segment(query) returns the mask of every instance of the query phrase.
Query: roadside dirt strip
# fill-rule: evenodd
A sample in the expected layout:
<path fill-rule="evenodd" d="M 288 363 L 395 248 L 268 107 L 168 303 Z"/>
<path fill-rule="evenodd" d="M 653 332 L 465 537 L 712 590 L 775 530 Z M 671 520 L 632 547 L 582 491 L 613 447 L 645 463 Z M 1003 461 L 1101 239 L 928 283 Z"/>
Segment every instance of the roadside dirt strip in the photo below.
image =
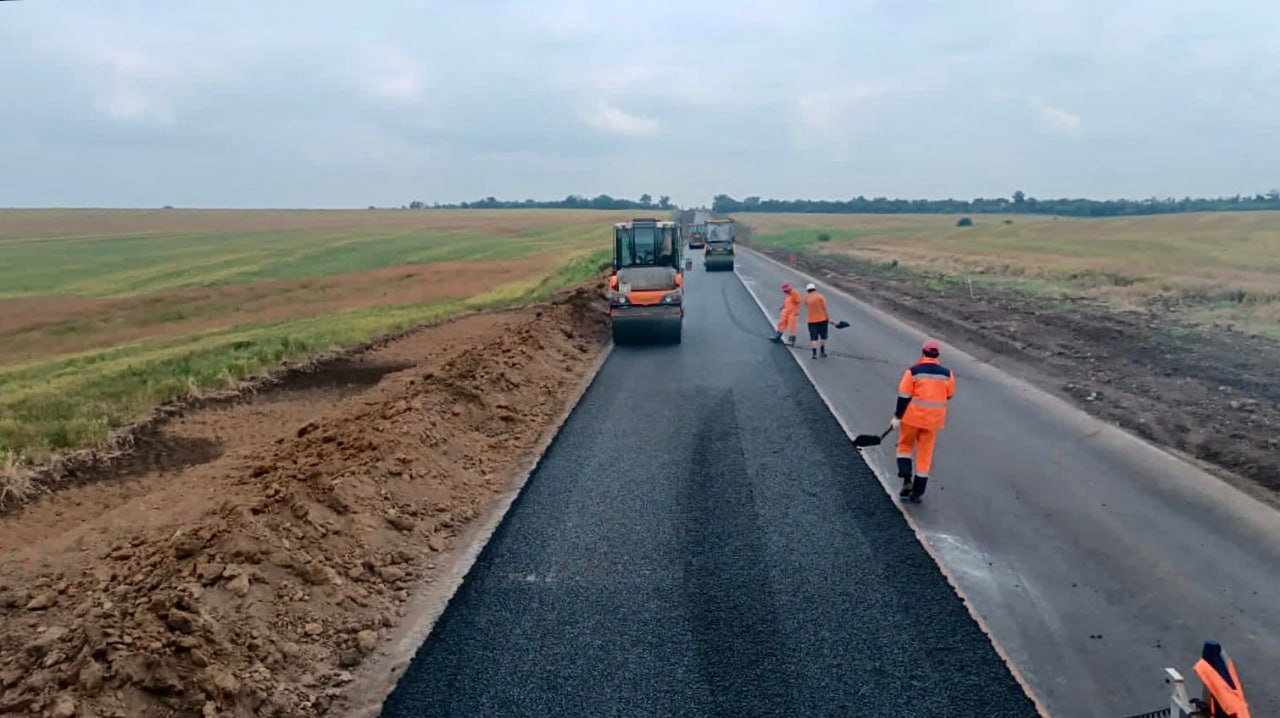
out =
<path fill-rule="evenodd" d="M 590 287 L 520 311 L 469 316 L 412 334 L 372 351 L 292 376 L 262 391 L 172 417 L 149 436 L 144 448 L 158 459 L 124 457 L 117 464 L 100 466 L 97 481 L 64 488 L 0 519 L 0 713 L 66 716 L 277 716 L 348 715 L 352 706 L 378 702 L 390 687 L 387 671 L 404 664 L 403 640 L 430 618 L 431 596 L 473 548 L 476 520 L 490 514 L 541 448 L 547 428 L 555 424 L 607 346 L 607 319 L 598 289 Z"/>

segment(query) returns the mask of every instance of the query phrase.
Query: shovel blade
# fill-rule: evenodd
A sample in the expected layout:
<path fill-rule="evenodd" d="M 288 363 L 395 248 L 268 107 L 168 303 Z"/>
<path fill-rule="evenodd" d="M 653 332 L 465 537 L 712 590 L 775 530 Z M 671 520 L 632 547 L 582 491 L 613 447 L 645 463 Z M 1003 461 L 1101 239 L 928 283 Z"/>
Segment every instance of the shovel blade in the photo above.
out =
<path fill-rule="evenodd" d="M 881 436 L 877 435 L 862 434 L 855 437 L 853 443 L 855 447 L 867 447 L 880 445 L 883 440 Z"/>
<path fill-rule="evenodd" d="M 838 329 L 842 329 L 846 328 L 850 326 L 849 322 L 841 320 L 836 323 L 835 326 Z"/>

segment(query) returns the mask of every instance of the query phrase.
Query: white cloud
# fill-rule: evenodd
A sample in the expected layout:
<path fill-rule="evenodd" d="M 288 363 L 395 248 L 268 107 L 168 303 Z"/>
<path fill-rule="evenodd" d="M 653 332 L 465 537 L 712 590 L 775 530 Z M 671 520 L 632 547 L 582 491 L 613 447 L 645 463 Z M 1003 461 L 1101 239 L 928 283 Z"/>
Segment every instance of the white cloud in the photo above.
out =
<path fill-rule="evenodd" d="M 1043 127 L 1049 130 L 1065 134 L 1078 134 L 1082 127 L 1082 118 L 1078 115 L 1037 100 L 1032 100 L 1032 110 L 1038 123 Z"/>
<path fill-rule="evenodd" d="M 119 122 L 160 124 L 172 121 L 174 113 L 170 96 L 172 74 L 167 66 L 157 58 L 135 50 L 108 50 L 99 59 L 107 76 L 97 86 L 97 105 L 100 111 L 108 117 Z"/>
<path fill-rule="evenodd" d="M 400 52 L 381 52 L 370 58 L 360 80 L 365 92 L 374 98 L 396 102 L 415 102 L 421 100 L 427 85 L 427 73 L 424 65 L 408 55 Z"/>
<path fill-rule="evenodd" d="M 801 96 L 797 103 L 799 122 L 797 145 L 804 147 L 833 147 L 842 151 L 848 148 L 851 133 L 868 99 L 880 92 L 872 85 L 858 84 L 823 91 L 811 92 Z"/>
<path fill-rule="evenodd" d="M 630 114 L 623 110 L 607 102 L 602 102 L 584 117 L 584 121 L 592 127 L 600 131 L 618 135 L 631 136 L 642 136 L 655 134 L 659 131 L 661 126 L 658 120 L 648 117 Z"/>
<path fill-rule="evenodd" d="M 1223 13 L 1195 0 L 1001 0 L 973 8 L 911 0 L 787 0 L 657 0 L 639 14 L 624 4 L 573 0 L 432 3 L 410 0 L 324 12 L 298 0 L 227 4 L 178 3 L 158 14 L 137 3 L 73 3 L 7 3 L 0 27 L 0 65 L 24 69 L 0 75 L 10 148 L 17 137 L 51 155 L 47 163 L 32 149 L 0 176 L 0 192 L 12 202 L 59 203 L 69 198 L 149 205 L 171 203 L 170 186 L 207 202 L 347 204 L 356 186 L 364 193 L 435 200 L 645 191 L 695 203 L 714 193 L 839 196 L 849 192 L 989 196 L 1019 186 L 1036 194 L 1219 194 L 1270 188 L 1280 155 L 1280 47 L 1273 38 L 1280 4 L 1254 1 L 1249 13 Z M 592 186 L 628 151 L 646 161 L 617 186 Z M 69 166 L 114 168 L 109 173 L 67 172 Z M 44 177 L 42 182 L 2 184 L 8 177 Z M 1170 143 L 1187 148 L 1175 161 L 1165 157 Z M 1225 134 L 1203 131 L 1213 123 L 1234 128 Z M 332 146 L 345 136 L 360 143 L 349 149 Z"/>
<path fill-rule="evenodd" d="M 173 119 L 172 107 L 162 98 L 150 95 L 135 88 L 123 87 L 116 87 L 109 90 L 100 98 L 99 105 L 104 114 L 112 119 L 123 122 L 154 123 L 166 123 Z"/>

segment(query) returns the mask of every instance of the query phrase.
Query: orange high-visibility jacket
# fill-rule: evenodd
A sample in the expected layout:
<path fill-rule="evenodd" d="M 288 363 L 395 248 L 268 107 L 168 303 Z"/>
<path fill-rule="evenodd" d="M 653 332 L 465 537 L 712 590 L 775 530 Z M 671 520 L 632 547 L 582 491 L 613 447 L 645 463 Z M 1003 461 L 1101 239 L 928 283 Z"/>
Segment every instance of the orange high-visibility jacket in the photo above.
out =
<path fill-rule="evenodd" d="M 807 292 L 805 299 L 806 309 L 806 321 L 809 323 L 815 323 L 829 320 L 825 299 L 818 291 Z"/>
<path fill-rule="evenodd" d="M 802 302 L 802 297 L 799 290 L 793 288 L 785 295 L 784 305 L 782 310 L 783 316 L 798 315 L 799 310 Z"/>
<path fill-rule="evenodd" d="M 1235 669 L 1234 662 L 1223 654 L 1233 687 L 1217 672 L 1211 664 L 1202 658 L 1194 666 L 1195 671 L 1209 693 L 1210 715 L 1215 717 L 1224 712 L 1232 718 L 1251 718 L 1243 692 L 1243 688 Z"/>
<path fill-rule="evenodd" d="M 951 370 L 941 365 L 936 358 L 922 357 L 919 362 L 905 371 L 898 388 L 899 401 L 910 400 L 901 418 L 904 424 L 924 429 L 942 429 L 945 425 L 948 401 L 955 395 L 955 378 Z"/>

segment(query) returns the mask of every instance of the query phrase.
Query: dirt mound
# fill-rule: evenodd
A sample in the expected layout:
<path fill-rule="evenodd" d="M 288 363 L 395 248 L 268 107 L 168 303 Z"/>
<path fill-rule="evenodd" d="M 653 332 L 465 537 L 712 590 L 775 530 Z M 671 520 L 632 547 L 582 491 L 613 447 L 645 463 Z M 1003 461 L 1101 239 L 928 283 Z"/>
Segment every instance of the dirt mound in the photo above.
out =
<path fill-rule="evenodd" d="M 414 587 L 433 580 L 434 561 L 506 485 L 515 468 L 528 459 L 545 427 L 561 413 L 572 389 L 598 355 L 607 334 L 607 317 L 595 292 L 583 290 L 519 312 L 474 316 L 414 334 L 365 357 L 371 363 L 403 362 L 411 368 L 387 374 L 374 386 L 314 384 L 199 412 L 166 426 L 156 439 L 180 443 L 202 439 L 217 447 L 204 464 L 154 471 L 138 478 L 70 487 L 0 520 L 0 711 L 55 716 L 300 716 L 325 714 L 353 677 L 352 673 L 392 632 Z"/>

